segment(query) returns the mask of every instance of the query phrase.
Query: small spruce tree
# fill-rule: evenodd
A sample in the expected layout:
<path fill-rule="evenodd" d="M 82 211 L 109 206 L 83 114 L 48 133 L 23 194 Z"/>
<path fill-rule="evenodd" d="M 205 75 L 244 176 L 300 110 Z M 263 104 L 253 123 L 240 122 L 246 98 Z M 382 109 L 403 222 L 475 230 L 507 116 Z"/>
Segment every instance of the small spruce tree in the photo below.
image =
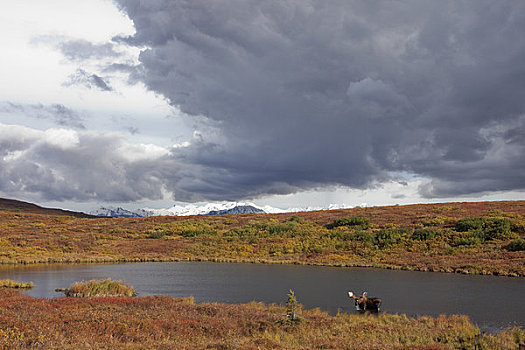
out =
<path fill-rule="evenodd" d="M 288 298 L 286 304 L 286 316 L 287 316 L 289 320 L 294 321 L 298 320 L 298 316 L 297 313 L 298 307 L 297 302 L 294 291 L 290 289 L 288 294 Z"/>

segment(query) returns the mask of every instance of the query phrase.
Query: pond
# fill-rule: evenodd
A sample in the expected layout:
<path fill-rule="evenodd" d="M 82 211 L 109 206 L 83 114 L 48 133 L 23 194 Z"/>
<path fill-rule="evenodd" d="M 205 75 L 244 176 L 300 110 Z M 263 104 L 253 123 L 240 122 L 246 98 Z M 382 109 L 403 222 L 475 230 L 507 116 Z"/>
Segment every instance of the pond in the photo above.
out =
<path fill-rule="evenodd" d="M 32 281 L 37 287 L 24 293 L 36 297 L 61 297 L 61 293 L 54 292 L 55 288 L 66 288 L 75 281 L 110 278 L 123 281 L 134 287 L 140 296 L 153 295 L 168 295 L 176 297 L 194 296 L 196 303 L 206 302 L 243 303 L 254 301 L 269 303 L 284 303 L 289 290 L 293 289 L 299 302 L 306 308 L 318 307 L 333 314 L 337 312 L 355 312 L 354 302 L 346 295 L 349 290 L 359 295 L 366 290 L 371 297 L 377 296 L 383 299 L 382 311 L 393 313 L 404 313 L 411 316 L 449 314 L 467 314 L 483 331 L 496 331 L 511 326 L 525 326 L 525 279 L 489 276 L 472 276 L 452 274 L 383 270 L 368 268 L 348 268 L 290 265 L 190 262 L 160 263 L 140 263 L 83 265 L 0 266 L 0 279 L 8 278 L 19 281 Z"/>

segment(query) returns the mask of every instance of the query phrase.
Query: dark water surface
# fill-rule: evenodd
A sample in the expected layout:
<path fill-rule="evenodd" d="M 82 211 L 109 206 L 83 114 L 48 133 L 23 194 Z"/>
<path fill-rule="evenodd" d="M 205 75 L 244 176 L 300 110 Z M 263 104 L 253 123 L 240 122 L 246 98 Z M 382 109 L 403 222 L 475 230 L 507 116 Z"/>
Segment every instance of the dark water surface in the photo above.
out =
<path fill-rule="evenodd" d="M 452 274 L 397 271 L 363 268 L 349 268 L 285 265 L 191 262 L 175 262 L 171 263 L 138 263 L 91 265 L 0 266 L 0 279 L 8 278 L 19 281 L 32 281 L 37 287 L 24 293 L 37 297 L 58 297 L 63 294 L 54 292 L 55 288 L 66 288 L 75 281 L 110 278 L 124 281 L 134 287 L 140 296 L 151 295 L 168 295 L 176 297 L 194 296 L 196 302 L 210 302 L 243 303 L 253 301 L 261 301 L 267 303 L 284 303 L 289 289 L 293 289 L 299 302 L 307 308 L 318 307 L 335 315 L 338 309 L 344 312 L 355 312 L 353 301 L 346 294 L 350 290 L 359 295 L 366 290 L 370 295 L 383 298 L 382 310 L 392 313 L 405 313 L 411 316 L 449 314 L 467 314 L 482 330 L 493 331 L 516 325 L 525 327 L 525 279 L 489 276 L 471 276 Z"/>

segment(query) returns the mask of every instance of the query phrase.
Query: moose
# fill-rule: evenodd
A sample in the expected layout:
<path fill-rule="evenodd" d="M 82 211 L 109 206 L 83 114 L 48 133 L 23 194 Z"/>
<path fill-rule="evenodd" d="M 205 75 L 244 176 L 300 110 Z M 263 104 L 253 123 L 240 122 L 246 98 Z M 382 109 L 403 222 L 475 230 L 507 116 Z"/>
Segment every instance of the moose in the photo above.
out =
<path fill-rule="evenodd" d="M 363 312 L 367 311 L 374 312 L 379 312 L 382 301 L 380 298 L 372 297 L 368 297 L 367 291 L 363 292 L 361 297 L 357 297 L 350 290 L 348 293 L 349 297 L 355 300 L 355 305 L 357 310 Z"/>

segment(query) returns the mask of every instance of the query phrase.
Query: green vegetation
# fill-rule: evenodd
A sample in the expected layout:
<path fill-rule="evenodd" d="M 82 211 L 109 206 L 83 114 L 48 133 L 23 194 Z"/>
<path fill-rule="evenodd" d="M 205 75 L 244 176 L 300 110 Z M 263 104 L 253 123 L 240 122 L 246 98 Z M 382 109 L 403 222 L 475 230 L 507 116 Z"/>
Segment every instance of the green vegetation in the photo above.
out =
<path fill-rule="evenodd" d="M 105 280 L 93 280 L 86 282 L 75 282 L 67 289 L 57 289 L 58 292 L 64 292 L 67 297 L 96 297 L 119 296 L 131 297 L 136 295 L 134 288 L 125 284 L 121 281 L 114 281 L 109 278 Z"/>
<path fill-rule="evenodd" d="M 0 288 L 6 288 L 25 289 L 30 289 L 34 287 L 33 282 L 19 282 L 8 279 L 3 279 L 5 280 L 0 280 Z"/>
<path fill-rule="evenodd" d="M 455 225 L 455 230 L 458 232 L 464 232 L 472 230 L 480 230 L 484 227 L 485 221 L 486 220 L 482 217 L 473 217 L 469 218 L 466 218 L 458 220 Z"/>
<path fill-rule="evenodd" d="M 512 252 L 519 251 L 525 251 L 525 239 L 520 239 L 515 239 L 510 242 L 505 248 L 506 249 L 509 251 L 514 251 Z"/>
<path fill-rule="evenodd" d="M 362 229 L 366 229 L 369 227 L 370 221 L 369 219 L 363 216 L 346 216 L 348 217 L 344 217 L 336 219 L 333 223 L 327 226 L 329 229 L 342 226 L 346 226 L 358 228 Z"/>
<path fill-rule="evenodd" d="M 426 241 L 434 239 L 438 233 L 438 231 L 437 230 L 429 229 L 415 229 L 411 237 L 412 240 Z"/>
<path fill-rule="evenodd" d="M 516 237 L 518 233 L 511 230 L 511 220 L 504 217 L 474 217 L 461 219 L 455 224 L 455 230 L 458 232 L 477 232 L 477 235 L 483 240 L 506 239 Z"/>
<path fill-rule="evenodd" d="M 525 255 L 522 242 L 525 238 L 525 201 L 509 202 L 456 203 L 366 208 L 288 214 L 260 214 L 252 215 L 91 219 L 44 215 L 18 212 L 0 211 L 0 263 L 19 264 L 65 262 L 178 261 L 183 260 L 310 264 L 340 266 L 363 266 L 396 269 L 518 276 L 525 276 Z"/>
<path fill-rule="evenodd" d="M 286 303 L 286 313 L 287 321 L 292 322 L 294 322 L 299 321 L 299 317 L 298 313 L 300 309 L 295 294 L 293 290 L 289 290 L 288 297 Z"/>
<path fill-rule="evenodd" d="M 404 229 L 383 229 L 376 233 L 374 243 L 380 248 L 385 248 L 400 243 L 404 238 L 408 236 L 408 230 Z"/>

